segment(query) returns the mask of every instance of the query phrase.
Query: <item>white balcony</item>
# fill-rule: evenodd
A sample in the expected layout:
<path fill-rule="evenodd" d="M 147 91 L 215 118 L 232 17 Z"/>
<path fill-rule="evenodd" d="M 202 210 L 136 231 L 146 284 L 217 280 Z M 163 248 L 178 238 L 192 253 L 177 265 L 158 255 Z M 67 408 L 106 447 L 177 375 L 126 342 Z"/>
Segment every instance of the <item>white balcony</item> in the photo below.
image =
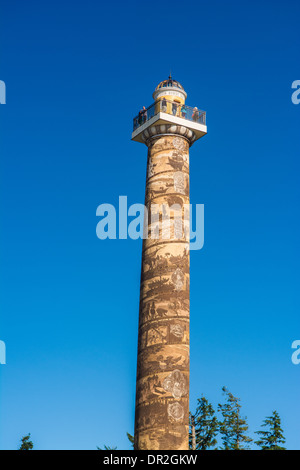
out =
<path fill-rule="evenodd" d="M 202 137 L 207 133 L 206 118 L 206 112 L 198 110 L 198 108 L 193 108 L 166 100 L 162 100 L 154 103 L 146 109 L 141 110 L 138 116 L 133 119 L 133 127 L 132 140 L 143 143 L 142 134 L 144 130 L 154 125 L 167 124 L 172 124 L 186 127 L 194 132 L 195 137 L 195 141 Z"/>

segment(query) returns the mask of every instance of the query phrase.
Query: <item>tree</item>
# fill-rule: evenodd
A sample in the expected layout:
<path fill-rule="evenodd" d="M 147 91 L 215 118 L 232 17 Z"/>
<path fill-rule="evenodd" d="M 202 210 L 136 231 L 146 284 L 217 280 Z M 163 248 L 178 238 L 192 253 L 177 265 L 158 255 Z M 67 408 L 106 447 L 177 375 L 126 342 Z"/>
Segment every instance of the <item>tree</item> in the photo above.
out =
<path fill-rule="evenodd" d="M 285 439 L 283 435 L 283 431 L 281 427 L 281 420 L 279 415 L 275 409 L 270 417 L 267 417 L 263 422 L 261 427 L 268 428 L 267 430 L 261 430 L 256 432 L 260 437 L 259 441 L 255 441 L 255 444 L 261 448 L 261 450 L 286 450 L 286 448 L 279 445 L 285 443 Z"/>
<path fill-rule="evenodd" d="M 190 422 L 189 445 L 190 449 L 195 450 L 206 450 L 216 445 L 217 443 L 216 437 L 218 430 L 218 421 L 214 410 L 212 406 L 203 395 L 200 399 L 197 400 L 197 407 L 194 415 L 190 413 Z"/>
<path fill-rule="evenodd" d="M 117 447 L 112 447 L 104 445 L 104 449 L 100 448 L 97 446 L 97 450 L 117 450 Z"/>
<path fill-rule="evenodd" d="M 126 435 L 127 433 L 127 437 L 131 444 L 131 447 L 134 448 L 134 436 L 127 432 Z"/>
<path fill-rule="evenodd" d="M 248 443 L 252 442 L 252 439 L 245 434 L 249 428 L 246 419 L 241 418 L 240 413 L 241 406 L 240 403 L 240 399 L 233 396 L 225 386 L 222 390 L 227 400 L 225 404 L 218 404 L 218 411 L 222 413 L 223 420 L 219 422 L 219 428 L 224 447 L 223 450 L 238 450 L 249 449 Z"/>
<path fill-rule="evenodd" d="M 30 439 L 31 434 L 29 432 L 29 434 L 21 438 L 21 444 L 18 450 L 32 450 L 33 448 L 33 443 Z"/>

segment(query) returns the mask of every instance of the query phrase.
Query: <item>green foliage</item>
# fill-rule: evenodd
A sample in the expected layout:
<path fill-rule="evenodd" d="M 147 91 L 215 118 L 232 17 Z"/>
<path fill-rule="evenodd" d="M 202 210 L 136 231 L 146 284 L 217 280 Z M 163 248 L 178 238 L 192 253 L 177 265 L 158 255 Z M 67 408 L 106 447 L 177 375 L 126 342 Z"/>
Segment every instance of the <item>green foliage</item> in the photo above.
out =
<path fill-rule="evenodd" d="M 218 421 L 214 410 L 212 406 L 203 395 L 197 402 L 198 402 L 195 414 L 190 414 L 190 423 L 189 444 L 189 448 L 193 450 L 206 450 L 216 445 L 217 443 L 216 436 L 218 432 Z"/>
<path fill-rule="evenodd" d="M 97 450 L 117 450 L 117 447 L 111 447 L 104 445 L 104 449 L 97 447 Z"/>
<path fill-rule="evenodd" d="M 221 450 L 238 450 L 249 449 L 248 443 L 252 442 L 252 439 L 245 434 L 248 430 L 248 426 L 246 418 L 241 418 L 240 413 L 241 406 L 240 403 L 240 399 L 233 396 L 226 387 L 222 388 L 223 393 L 226 397 L 226 404 L 218 404 L 218 411 L 220 411 L 223 419 L 219 423 L 219 428 L 224 448 Z"/>
<path fill-rule="evenodd" d="M 253 440 L 247 434 L 248 429 L 247 418 L 241 418 L 241 408 L 240 399 L 236 397 L 224 386 L 222 391 L 226 398 L 225 404 L 219 404 L 217 410 L 220 415 L 216 416 L 214 408 L 203 395 L 197 401 L 197 406 L 194 414 L 190 413 L 189 422 L 189 448 L 192 450 L 204 450 L 217 449 L 217 438 L 220 434 L 223 444 L 222 450 L 249 450 L 249 445 Z M 286 450 L 279 444 L 284 444 L 285 440 L 281 426 L 281 422 L 278 414 L 275 410 L 271 417 L 267 417 L 261 426 L 268 429 L 255 432 L 260 436 L 260 440 L 254 442 L 263 450 Z M 131 444 L 134 449 L 134 436 L 127 432 L 127 437 Z M 104 449 L 97 447 L 98 450 L 116 450 L 116 447 L 104 446 Z"/>
<path fill-rule="evenodd" d="M 21 444 L 18 450 L 32 450 L 33 448 L 33 443 L 30 439 L 31 434 L 29 432 L 29 434 L 21 438 Z"/>
<path fill-rule="evenodd" d="M 261 448 L 261 450 L 286 450 L 286 448 L 279 445 L 285 443 L 285 439 L 283 435 L 283 431 L 281 427 L 281 421 L 279 415 L 277 411 L 273 411 L 272 415 L 264 420 L 261 427 L 269 429 L 256 431 L 260 438 L 258 441 L 255 441 L 255 444 Z"/>
<path fill-rule="evenodd" d="M 218 411 L 221 415 L 222 419 L 218 420 L 213 407 L 204 396 L 197 400 L 197 406 L 194 414 L 190 413 L 189 424 L 189 448 L 193 450 L 208 450 L 211 448 L 216 448 L 218 434 L 220 434 L 223 444 L 222 450 L 240 450 L 249 449 L 248 444 L 254 440 L 247 436 L 248 426 L 246 418 L 242 418 L 240 413 L 241 407 L 239 398 L 233 396 L 225 386 L 221 389 L 226 398 L 226 403 L 218 405 Z M 262 426 L 262 430 L 255 432 L 261 438 L 254 443 L 263 450 L 287 450 L 281 444 L 285 443 L 280 417 L 277 411 L 273 411 L 272 415 L 264 420 Z M 33 450 L 33 443 L 30 439 L 30 433 L 21 439 L 21 444 L 18 450 Z M 104 448 L 97 447 L 98 450 L 117 450 L 117 447 L 111 447 L 104 444 Z M 134 436 L 127 432 L 127 437 L 131 444 L 134 449 Z"/>
<path fill-rule="evenodd" d="M 134 448 L 134 436 L 127 432 L 126 435 L 127 433 L 127 437 L 131 444 L 131 447 Z"/>

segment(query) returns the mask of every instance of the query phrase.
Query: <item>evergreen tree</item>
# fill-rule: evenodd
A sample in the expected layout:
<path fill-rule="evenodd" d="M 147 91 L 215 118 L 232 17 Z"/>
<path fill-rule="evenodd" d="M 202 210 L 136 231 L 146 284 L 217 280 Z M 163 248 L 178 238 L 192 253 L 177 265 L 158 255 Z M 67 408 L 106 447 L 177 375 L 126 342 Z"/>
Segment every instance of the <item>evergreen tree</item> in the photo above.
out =
<path fill-rule="evenodd" d="M 249 449 L 248 443 L 249 443 L 253 440 L 245 434 L 248 429 L 247 421 L 241 417 L 240 412 L 241 407 L 240 403 L 240 399 L 233 396 L 225 386 L 222 390 L 227 399 L 225 404 L 218 404 L 218 411 L 222 413 L 223 420 L 219 422 L 219 428 L 223 443 L 223 450 L 240 450 Z"/>
<path fill-rule="evenodd" d="M 126 435 L 127 433 L 127 437 L 131 444 L 131 447 L 134 448 L 134 436 L 127 432 Z"/>
<path fill-rule="evenodd" d="M 216 445 L 217 443 L 216 437 L 218 430 L 218 421 L 213 408 L 206 398 L 202 396 L 197 402 L 198 402 L 195 414 L 190 414 L 190 422 L 189 445 L 190 449 L 195 450 L 206 450 Z"/>
<path fill-rule="evenodd" d="M 104 445 L 104 449 L 97 447 L 97 450 L 117 450 L 117 447 L 112 447 Z"/>
<path fill-rule="evenodd" d="M 33 443 L 30 439 L 30 432 L 29 434 L 21 438 L 21 444 L 18 450 L 32 450 L 33 448 Z"/>
<path fill-rule="evenodd" d="M 285 439 L 283 435 L 283 431 L 281 427 L 281 421 L 279 415 L 277 411 L 273 411 L 272 415 L 264 420 L 261 427 L 268 428 L 267 430 L 256 431 L 260 438 L 258 441 L 255 441 L 255 444 L 261 448 L 261 450 L 286 450 L 286 448 L 279 445 L 285 443 Z"/>

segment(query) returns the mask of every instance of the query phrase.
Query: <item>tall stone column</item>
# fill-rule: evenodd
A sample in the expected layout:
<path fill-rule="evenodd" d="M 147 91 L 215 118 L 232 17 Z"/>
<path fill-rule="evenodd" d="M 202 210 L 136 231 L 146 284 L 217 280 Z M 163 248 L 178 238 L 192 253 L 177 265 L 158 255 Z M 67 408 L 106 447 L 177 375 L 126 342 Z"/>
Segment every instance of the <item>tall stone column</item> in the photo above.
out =
<path fill-rule="evenodd" d="M 135 433 L 135 449 L 146 450 L 188 450 L 189 412 L 189 292 L 190 288 L 189 257 L 189 215 L 183 206 L 189 204 L 189 145 L 195 139 L 193 131 L 183 126 L 169 125 L 157 125 L 145 130 L 142 137 L 148 148 L 148 159 L 145 204 L 148 210 L 149 221 L 148 230 L 148 238 L 144 239 L 143 248 L 141 277 L 136 398 Z M 159 233 L 156 228 L 157 224 L 151 218 L 154 211 L 158 204 L 161 219 L 165 215 L 166 207 L 179 207 L 180 218 L 171 212 L 172 221 L 169 240 L 167 228 L 161 220 Z"/>

